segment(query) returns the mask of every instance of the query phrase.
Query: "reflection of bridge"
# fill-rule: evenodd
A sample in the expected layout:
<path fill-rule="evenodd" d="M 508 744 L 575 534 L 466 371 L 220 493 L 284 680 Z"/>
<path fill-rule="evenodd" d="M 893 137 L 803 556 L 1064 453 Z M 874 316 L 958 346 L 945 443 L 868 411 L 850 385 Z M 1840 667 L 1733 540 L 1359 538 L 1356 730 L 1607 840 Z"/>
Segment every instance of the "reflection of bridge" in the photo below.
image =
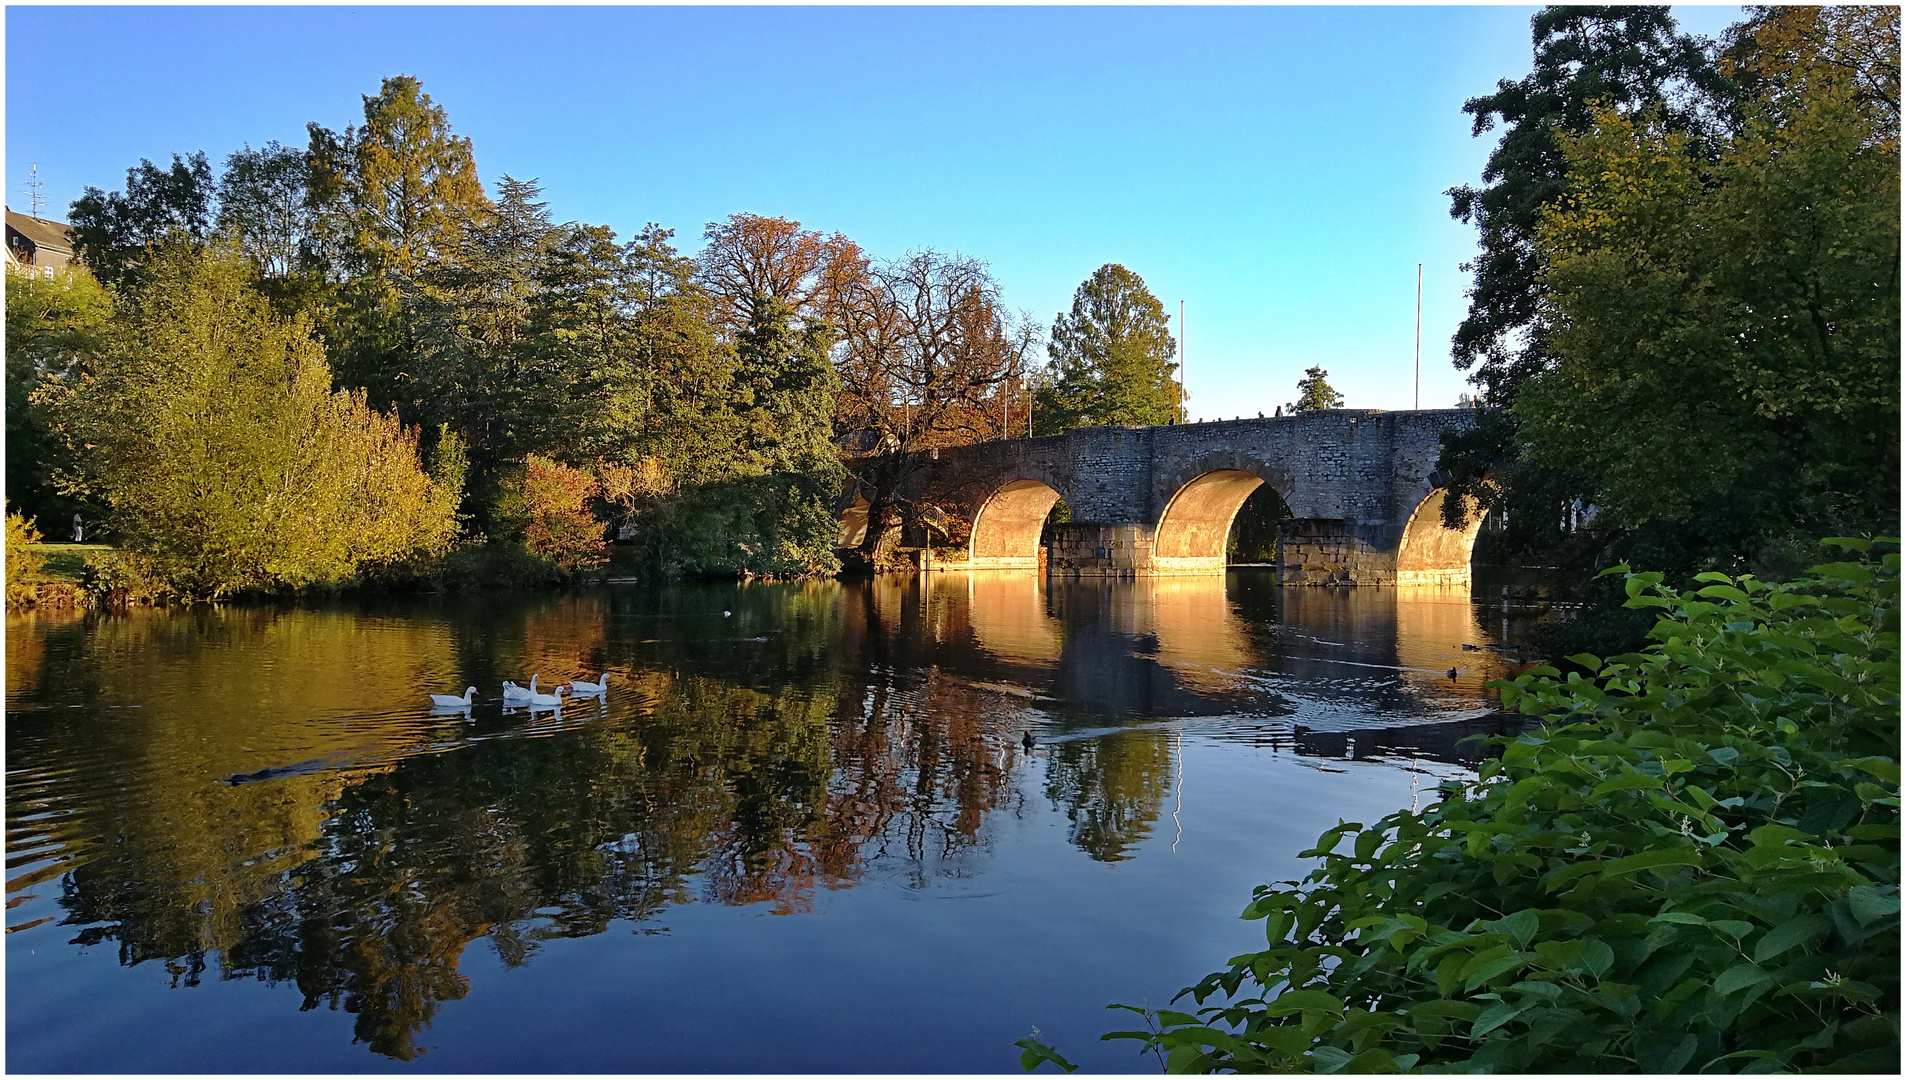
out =
<path fill-rule="evenodd" d="M 1279 524 L 1279 579 L 1289 584 L 1466 584 L 1478 522 L 1459 532 L 1440 526 L 1443 490 L 1434 470 L 1443 430 L 1471 427 L 1476 415 L 1468 410 L 1403 411 L 1327 410 L 1282 417 L 1141 428 L 1093 427 L 1045 438 L 998 441 L 936 451 L 902 496 L 946 515 L 945 541 L 964 548 L 959 563 L 969 568 L 1025 568 L 1086 575 L 1222 571 L 1230 526 L 1247 497 L 1266 483 L 1279 494 L 1289 515 Z M 857 544 L 865 527 L 867 504 L 858 498 L 843 516 L 842 545 Z M 1073 520 L 1055 527 L 1043 552 L 1040 537 L 1053 504 L 1062 497 Z"/>

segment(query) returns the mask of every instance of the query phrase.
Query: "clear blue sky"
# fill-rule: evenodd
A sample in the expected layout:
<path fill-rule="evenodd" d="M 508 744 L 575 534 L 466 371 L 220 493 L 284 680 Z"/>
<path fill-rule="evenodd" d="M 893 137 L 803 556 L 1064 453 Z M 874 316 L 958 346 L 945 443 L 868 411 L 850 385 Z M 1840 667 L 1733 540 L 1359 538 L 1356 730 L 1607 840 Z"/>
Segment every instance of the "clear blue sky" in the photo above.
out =
<path fill-rule="evenodd" d="M 1529 8 L 875 8 L 9 7 L 7 11 L 6 203 L 22 210 L 28 168 L 37 161 L 52 218 L 88 185 L 115 190 L 136 161 L 203 149 L 215 164 L 243 144 L 303 144 L 308 120 L 339 129 L 361 119 L 361 99 L 390 74 L 414 74 L 473 144 L 483 179 L 539 177 L 556 217 L 605 224 L 626 235 L 657 220 L 693 252 L 704 224 L 741 211 L 794 218 L 813 229 L 844 232 L 878 257 L 926 246 L 988 260 L 1010 305 L 1048 324 L 1095 267 L 1116 261 L 1139 273 L 1173 313 L 1188 301 L 1188 382 L 1193 416 L 1248 415 L 1292 399 L 1304 367 L 1321 364 L 1352 407 L 1410 408 L 1416 263 L 1424 263 L 1422 404 L 1447 407 L 1468 387 L 1448 362 L 1449 339 L 1466 306 L 1460 263 L 1474 252 L 1474 230 L 1449 219 L 1445 189 L 1476 180 L 1494 136 L 1471 139 L 1462 101 L 1530 68 Z M 1740 7 L 1676 7 L 1685 28 L 1712 35 L 1742 16 Z"/>

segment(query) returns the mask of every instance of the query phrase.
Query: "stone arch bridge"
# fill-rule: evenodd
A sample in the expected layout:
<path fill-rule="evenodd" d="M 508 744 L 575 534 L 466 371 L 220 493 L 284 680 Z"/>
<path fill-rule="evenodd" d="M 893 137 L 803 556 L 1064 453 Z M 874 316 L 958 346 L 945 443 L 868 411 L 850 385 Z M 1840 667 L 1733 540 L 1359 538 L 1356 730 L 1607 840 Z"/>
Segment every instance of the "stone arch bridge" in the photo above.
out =
<path fill-rule="evenodd" d="M 933 553 L 920 564 L 937 569 L 1042 568 L 1053 574 L 1104 575 L 1222 572 L 1230 526 L 1247 497 L 1267 483 L 1281 496 L 1290 516 L 1279 523 L 1279 580 L 1294 584 L 1466 584 L 1479 521 L 1459 531 L 1441 526 L 1442 478 L 1434 473 L 1442 430 L 1473 426 L 1474 411 L 1456 409 L 1415 411 L 1321 410 L 1291 416 L 1151 427 L 1093 426 L 1050 437 L 994 441 L 931 452 L 901 485 L 900 496 L 919 511 L 900 540 Z M 840 545 L 855 547 L 865 535 L 868 502 L 858 494 L 843 509 Z M 1041 533 L 1050 509 L 1062 497 L 1072 513 L 1042 548 Z"/>

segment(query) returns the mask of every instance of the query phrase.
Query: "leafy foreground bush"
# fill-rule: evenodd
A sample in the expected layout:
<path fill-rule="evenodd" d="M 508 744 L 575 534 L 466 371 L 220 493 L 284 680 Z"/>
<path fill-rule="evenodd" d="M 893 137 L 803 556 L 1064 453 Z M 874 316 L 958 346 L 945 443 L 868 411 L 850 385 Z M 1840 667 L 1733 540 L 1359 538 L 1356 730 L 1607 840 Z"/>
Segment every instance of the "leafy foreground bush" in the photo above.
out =
<path fill-rule="evenodd" d="M 1612 658 L 1576 657 L 1596 678 L 1539 667 L 1501 686 L 1506 705 L 1548 719 L 1546 728 L 1503 741 L 1503 755 L 1421 813 L 1398 812 L 1370 828 L 1340 823 L 1307 855 L 1324 861 L 1306 880 L 1260 888 L 1242 917 L 1265 922 L 1269 945 L 1184 991 L 1201 1005 L 1222 991 L 1227 1004 L 1187 1012 L 1140 1010 L 1152 1030 L 1109 1033 L 1159 1053 L 1169 1071 L 1897 1072 L 1899 1067 L 1899 554 L 1874 558 L 1863 541 L 1839 541 L 1863 558 L 1816 567 L 1790 585 L 1704 574 L 1705 587 L 1687 595 L 1661 585 L 1658 573 L 1626 576 L 1630 606 L 1662 609 L 1649 651 Z M 1070 1065 L 1052 1049 L 1027 1038 L 1023 1063 Z"/>

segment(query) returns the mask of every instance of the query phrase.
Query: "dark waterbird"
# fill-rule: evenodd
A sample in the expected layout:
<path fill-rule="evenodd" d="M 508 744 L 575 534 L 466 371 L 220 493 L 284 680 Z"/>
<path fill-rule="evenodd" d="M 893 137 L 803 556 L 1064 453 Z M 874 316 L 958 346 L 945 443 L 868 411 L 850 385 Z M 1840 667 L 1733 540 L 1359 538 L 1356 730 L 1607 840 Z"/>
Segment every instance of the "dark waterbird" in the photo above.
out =
<path fill-rule="evenodd" d="M 250 773 L 242 773 L 223 778 L 221 781 L 235 786 L 242 784 L 313 772 L 325 767 L 327 762 L 315 758 L 287 766 L 266 768 Z"/>
<path fill-rule="evenodd" d="M 1030 731 L 1022 732 L 1022 746 L 1029 752 L 1035 748 L 1035 741 Z"/>

